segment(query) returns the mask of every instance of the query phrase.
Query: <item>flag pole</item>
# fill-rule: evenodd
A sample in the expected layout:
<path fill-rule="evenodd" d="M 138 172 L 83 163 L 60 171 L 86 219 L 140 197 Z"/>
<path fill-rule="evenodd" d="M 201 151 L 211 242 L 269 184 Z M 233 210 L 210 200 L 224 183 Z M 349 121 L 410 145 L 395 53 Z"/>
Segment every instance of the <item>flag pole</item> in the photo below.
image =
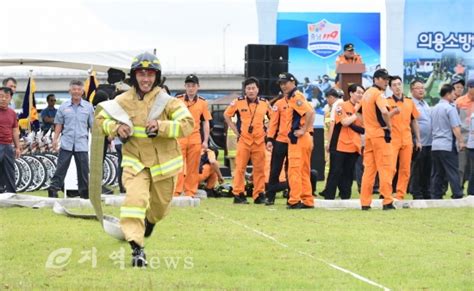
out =
<path fill-rule="evenodd" d="M 32 87 L 31 80 L 33 71 L 31 68 L 29 71 L 29 82 L 28 80 L 30 87 L 28 99 L 29 101 L 28 116 L 27 120 L 28 128 L 27 126 L 28 133 L 31 132 L 31 110 L 33 105 L 32 104 L 33 101 L 32 96 Z"/>

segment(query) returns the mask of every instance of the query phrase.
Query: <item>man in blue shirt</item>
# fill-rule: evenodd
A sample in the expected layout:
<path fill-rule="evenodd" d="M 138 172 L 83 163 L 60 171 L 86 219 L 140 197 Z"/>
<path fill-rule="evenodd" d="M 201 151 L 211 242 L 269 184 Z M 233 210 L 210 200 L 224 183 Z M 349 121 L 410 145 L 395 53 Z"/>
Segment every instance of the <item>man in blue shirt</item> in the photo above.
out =
<path fill-rule="evenodd" d="M 56 99 L 55 95 L 53 94 L 49 94 L 46 99 L 47 101 L 48 106 L 44 109 L 41 112 L 42 127 L 43 131 L 48 131 L 52 126 L 54 129 L 54 120 L 57 110 L 55 107 Z"/>
<path fill-rule="evenodd" d="M 419 79 L 416 79 L 410 82 L 410 89 L 413 99 L 412 99 L 419 113 L 418 123 L 422 148 L 415 152 L 414 159 L 412 164 L 410 192 L 413 196 L 413 199 L 431 199 L 430 190 L 431 162 L 432 129 L 431 126 L 431 109 L 427 102 L 423 100 L 425 94 L 425 90 L 423 81 Z"/>
<path fill-rule="evenodd" d="M 52 179 L 48 193 L 49 197 L 57 197 L 57 192 L 63 188 L 64 180 L 71 161 L 71 157 L 74 156 L 77 171 L 78 185 L 80 197 L 84 199 L 88 199 L 88 186 L 89 164 L 88 154 L 89 144 L 89 132 L 92 127 L 94 116 L 94 111 L 92 105 L 88 102 L 82 99 L 84 92 L 84 86 L 82 81 L 76 80 L 71 80 L 69 90 L 72 99 L 63 103 L 58 110 L 54 121 L 55 125 L 55 129 L 53 141 L 53 149 L 58 150 L 59 137 L 61 134 L 61 145 L 59 152 L 56 171 Z"/>
<path fill-rule="evenodd" d="M 442 199 L 443 191 L 443 182 L 446 176 L 450 184 L 452 192 L 452 198 L 457 199 L 463 197 L 460 181 L 458 168 L 458 152 L 456 146 L 456 140 L 461 151 L 465 150 L 465 144 L 461 134 L 460 126 L 461 122 L 456 109 L 453 103 L 454 99 L 454 86 L 447 84 L 442 86 L 440 92 L 441 100 L 432 110 L 431 114 L 432 136 L 432 164 L 431 187 L 431 195 L 432 199 Z"/>

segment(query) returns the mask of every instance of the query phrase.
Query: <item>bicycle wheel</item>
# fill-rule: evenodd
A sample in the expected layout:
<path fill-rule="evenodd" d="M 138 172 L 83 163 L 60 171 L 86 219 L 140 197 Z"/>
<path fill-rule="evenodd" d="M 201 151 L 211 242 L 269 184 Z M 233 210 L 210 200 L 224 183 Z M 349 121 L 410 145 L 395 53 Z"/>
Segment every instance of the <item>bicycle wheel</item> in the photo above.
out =
<path fill-rule="evenodd" d="M 21 157 L 17 159 L 16 158 L 15 162 L 17 165 L 20 172 L 21 179 L 18 186 L 17 187 L 16 191 L 19 192 L 23 192 L 28 188 L 31 183 L 33 179 L 33 172 L 31 167 L 29 163 L 22 158 Z"/>
<path fill-rule="evenodd" d="M 14 165 L 15 177 L 15 188 L 17 188 L 18 187 L 20 183 L 22 178 L 21 176 L 22 172 L 21 172 L 19 167 L 17 163 L 15 161 Z"/>
<path fill-rule="evenodd" d="M 111 172 L 110 163 L 107 162 L 107 160 L 104 160 L 103 167 L 103 174 L 102 185 L 108 185 L 107 183 L 111 178 Z"/>
<path fill-rule="evenodd" d="M 52 160 L 55 166 L 57 165 L 57 162 L 58 158 L 57 154 L 49 153 L 45 153 L 44 156 L 45 156 L 51 160 Z"/>
<path fill-rule="evenodd" d="M 47 178 L 47 172 L 45 167 L 41 161 L 37 158 L 35 156 L 29 155 L 24 155 L 23 158 L 24 159 L 29 163 L 32 169 L 33 173 L 33 177 L 32 182 L 25 191 L 36 191 L 40 189 L 43 185 L 45 182 Z"/>
<path fill-rule="evenodd" d="M 107 154 L 106 157 L 105 162 L 109 164 L 110 173 L 109 178 L 106 182 L 107 187 L 108 186 L 114 185 L 118 182 L 116 182 L 117 178 L 117 169 L 112 157 L 110 156 L 112 155 Z"/>
<path fill-rule="evenodd" d="M 44 190 L 50 187 L 51 180 L 55 173 L 56 169 L 56 165 L 50 158 L 43 154 L 38 154 L 34 156 L 36 157 L 42 162 L 46 169 L 47 174 L 46 179 L 46 180 L 43 185 L 44 186 L 41 186 L 40 190 Z"/>

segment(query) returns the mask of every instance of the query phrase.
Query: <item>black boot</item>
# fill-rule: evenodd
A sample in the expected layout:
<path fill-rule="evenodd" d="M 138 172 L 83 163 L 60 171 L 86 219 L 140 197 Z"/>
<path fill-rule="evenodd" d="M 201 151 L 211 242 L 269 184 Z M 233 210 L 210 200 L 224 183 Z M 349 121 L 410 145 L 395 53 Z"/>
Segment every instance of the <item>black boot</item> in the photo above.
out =
<path fill-rule="evenodd" d="M 80 191 L 80 198 L 83 199 L 89 199 L 89 191 L 87 190 L 82 190 L 84 191 Z"/>
<path fill-rule="evenodd" d="M 155 226 L 155 224 L 151 223 L 147 220 L 147 219 L 146 217 L 144 221 L 145 223 L 145 228 L 144 237 L 149 237 L 152 233 Z"/>
<path fill-rule="evenodd" d="M 147 265 L 146 256 L 144 252 L 144 248 L 140 246 L 134 241 L 131 241 L 129 242 L 132 249 L 132 266 L 135 267 L 146 267 Z"/>
<path fill-rule="evenodd" d="M 304 204 L 300 202 L 299 202 L 295 204 L 288 204 L 287 209 L 303 209 L 303 206 Z"/>
<path fill-rule="evenodd" d="M 216 193 L 215 193 L 214 189 L 209 189 L 205 188 L 204 191 L 205 189 L 208 198 L 211 197 L 216 197 Z"/>
<path fill-rule="evenodd" d="M 276 194 L 272 192 L 267 192 L 266 194 L 266 198 L 265 205 L 268 206 L 274 205 L 275 201 L 275 196 Z"/>
<path fill-rule="evenodd" d="M 265 204 L 266 200 L 265 198 L 265 194 L 264 193 L 260 193 L 258 197 L 254 200 L 254 204 Z"/>
<path fill-rule="evenodd" d="M 58 190 L 55 189 L 50 187 L 49 189 L 48 187 L 48 197 L 53 198 L 58 198 Z"/>
<path fill-rule="evenodd" d="M 394 203 L 390 203 L 390 204 L 383 205 L 383 210 L 396 210 L 396 209 L 393 204 Z"/>
<path fill-rule="evenodd" d="M 249 204 L 249 202 L 247 200 L 244 192 L 242 192 L 237 196 L 238 195 L 234 195 L 234 199 L 233 203 L 236 204 Z"/>

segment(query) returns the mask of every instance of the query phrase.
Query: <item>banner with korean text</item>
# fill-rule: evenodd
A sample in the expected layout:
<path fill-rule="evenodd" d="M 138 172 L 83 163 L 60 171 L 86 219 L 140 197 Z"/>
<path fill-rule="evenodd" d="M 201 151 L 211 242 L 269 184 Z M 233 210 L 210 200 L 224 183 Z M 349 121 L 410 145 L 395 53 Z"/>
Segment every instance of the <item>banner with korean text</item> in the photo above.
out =
<path fill-rule="evenodd" d="M 461 77 L 466 80 L 474 77 L 474 8 L 472 0 L 405 0 L 404 29 L 404 68 L 405 92 L 409 93 L 409 83 L 414 79 L 421 79 L 425 82 L 426 94 L 426 100 L 433 105 L 439 101 L 439 89 L 443 84 L 450 83 L 452 79 Z"/>

